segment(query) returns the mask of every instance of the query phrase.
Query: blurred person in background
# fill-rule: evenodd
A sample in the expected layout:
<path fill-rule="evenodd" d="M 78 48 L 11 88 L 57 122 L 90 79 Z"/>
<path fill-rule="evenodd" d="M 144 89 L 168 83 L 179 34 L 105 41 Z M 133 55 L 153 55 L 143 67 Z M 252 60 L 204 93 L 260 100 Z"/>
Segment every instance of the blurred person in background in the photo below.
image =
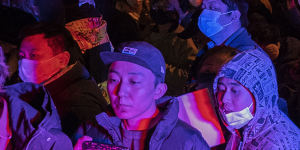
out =
<path fill-rule="evenodd" d="M 251 36 L 245 28 L 248 24 L 247 14 L 248 8 L 248 3 L 244 0 L 234 1 L 236 0 L 203 0 L 201 5 L 202 11 L 198 19 L 198 26 L 200 30 L 205 36 L 209 38 L 209 40 L 205 46 L 199 51 L 191 69 L 190 77 L 191 83 L 195 77 L 196 71 L 195 67 L 202 64 L 198 64 L 204 61 L 200 60 L 203 59 L 203 54 L 205 53 L 213 47 L 222 45 L 229 46 L 235 48 L 240 51 L 243 51 L 251 49 L 261 49 L 257 43 L 252 40 Z"/>
<path fill-rule="evenodd" d="M 19 56 L 20 56 L 19 65 L 19 77 L 25 82 L 30 82 L 43 85 L 50 93 L 61 119 L 62 130 L 69 136 L 71 137 L 79 125 L 85 121 L 93 119 L 95 115 L 105 110 L 107 105 L 106 101 L 101 94 L 101 92 L 96 83 L 92 78 L 88 71 L 84 66 L 85 63 L 78 45 L 73 39 L 71 35 L 64 26 L 48 23 L 39 23 L 24 29 L 20 36 L 21 40 Z"/>
<path fill-rule="evenodd" d="M 197 49 L 192 40 L 193 39 L 181 39 L 178 35 L 183 29 L 179 22 L 179 16 L 173 4 L 168 0 L 154 0 L 151 4 L 151 8 L 150 15 L 152 19 L 155 23 L 155 27 L 153 29 L 151 34 L 145 38 L 145 42 L 146 41 L 152 44 L 160 50 L 166 61 L 167 66 L 166 80 L 168 87 L 167 95 L 176 96 L 180 95 L 184 93 L 184 87 L 188 77 L 188 72 L 190 65 L 194 59 L 197 52 Z"/>
<path fill-rule="evenodd" d="M 78 1 L 72 1 L 66 4 L 66 15 L 65 22 L 66 22 L 65 26 L 71 34 L 73 38 L 77 43 L 80 48 L 81 52 L 86 63 L 85 65 L 87 69 L 91 75 L 99 85 L 107 79 L 107 72 L 108 68 L 104 64 L 100 58 L 99 53 L 103 51 L 113 51 L 113 47 L 110 41 L 107 31 L 107 22 L 103 19 L 102 15 L 95 7 L 93 1 L 85 1 L 82 0 Z"/>
<path fill-rule="evenodd" d="M 11 86 L 3 87 L 4 82 L 8 75 L 8 68 L 5 63 L 2 49 L 0 46 L 0 149 L 3 150 L 17 149 L 48 150 L 59 150 L 61 149 L 72 150 L 72 144 L 70 140 L 61 130 L 60 120 L 57 111 L 49 94 L 43 87 L 30 83 L 19 83 Z"/>
<path fill-rule="evenodd" d="M 278 27 L 269 23 L 266 20 L 262 21 L 264 20 L 252 19 L 248 27 L 248 30 L 250 34 L 251 34 L 253 39 L 269 56 L 272 61 L 275 62 L 275 61 L 278 57 L 280 52 L 280 45 L 281 40 L 280 35 L 280 31 Z"/>

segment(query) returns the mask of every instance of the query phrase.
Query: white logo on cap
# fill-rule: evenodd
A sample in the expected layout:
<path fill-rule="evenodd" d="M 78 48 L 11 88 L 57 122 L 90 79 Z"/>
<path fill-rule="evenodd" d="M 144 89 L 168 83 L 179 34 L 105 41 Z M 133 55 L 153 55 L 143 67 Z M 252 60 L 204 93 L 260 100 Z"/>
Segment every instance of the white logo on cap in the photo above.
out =
<path fill-rule="evenodd" d="M 135 55 L 138 50 L 139 49 L 128 47 L 124 47 L 122 51 L 122 53 L 131 55 Z"/>
<path fill-rule="evenodd" d="M 164 75 L 165 71 L 164 73 L 164 69 L 161 65 L 161 73 L 163 73 Z"/>

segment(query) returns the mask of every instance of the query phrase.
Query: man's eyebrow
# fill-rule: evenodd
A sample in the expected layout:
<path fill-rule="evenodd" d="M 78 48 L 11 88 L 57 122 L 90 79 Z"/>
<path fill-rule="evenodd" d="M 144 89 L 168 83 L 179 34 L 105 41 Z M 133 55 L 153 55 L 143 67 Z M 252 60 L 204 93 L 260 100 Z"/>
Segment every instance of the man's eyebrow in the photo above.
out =
<path fill-rule="evenodd" d="M 143 73 L 139 72 L 130 72 L 127 74 L 132 75 L 138 75 L 145 76 Z M 115 70 L 111 69 L 110 68 L 109 73 L 115 73 L 119 75 L 119 72 Z"/>
<path fill-rule="evenodd" d="M 110 68 L 109 73 L 115 73 L 119 75 L 119 74 L 120 73 L 115 70 L 111 69 Z"/>
<path fill-rule="evenodd" d="M 238 83 L 234 82 L 230 82 L 230 85 L 237 86 L 242 86 Z"/>
<path fill-rule="evenodd" d="M 139 72 L 130 72 L 127 74 L 132 75 L 138 75 L 145 76 L 143 73 Z"/>
<path fill-rule="evenodd" d="M 242 86 L 238 83 L 234 82 L 230 82 L 229 84 L 235 86 Z M 219 81 L 218 84 L 221 85 L 226 85 L 221 81 Z"/>

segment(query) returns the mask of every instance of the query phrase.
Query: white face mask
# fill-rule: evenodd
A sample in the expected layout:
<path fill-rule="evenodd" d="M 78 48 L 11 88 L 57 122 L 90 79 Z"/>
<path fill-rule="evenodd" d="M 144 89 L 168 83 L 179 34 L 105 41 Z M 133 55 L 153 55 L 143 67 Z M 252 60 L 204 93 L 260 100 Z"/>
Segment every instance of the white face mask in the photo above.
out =
<path fill-rule="evenodd" d="M 204 9 L 200 15 L 198 21 L 198 26 L 201 32 L 208 37 L 210 37 L 214 35 L 223 30 L 224 27 L 229 25 L 233 22 L 231 22 L 225 25 L 220 25 L 222 24 L 218 23 L 218 20 L 222 14 L 223 15 L 233 12 L 231 11 L 224 13 L 223 13 L 216 11 L 205 9 Z"/>
<path fill-rule="evenodd" d="M 250 111 L 250 107 L 251 107 L 253 103 L 251 103 L 251 105 L 242 110 L 238 112 L 232 112 L 227 114 L 226 115 L 224 111 L 223 114 L 225 120 L 229 126 L 235 129 L 239 129 L 246 125 L 253 117 L 252 113 Z"/>
<path fill-rule="evenodd" d="M 62 69 L 62 68 L 58 62 L 60 61 L 56 59 L 59 57 L 55 57 L 59 55 L 57 55 L 45 61 L 40 61 L 25 59 L 21 59 L 19 62 L 19 75 L 21 79 L 25 82 L 30 82 L 39 84 L 49 79 Z"/>

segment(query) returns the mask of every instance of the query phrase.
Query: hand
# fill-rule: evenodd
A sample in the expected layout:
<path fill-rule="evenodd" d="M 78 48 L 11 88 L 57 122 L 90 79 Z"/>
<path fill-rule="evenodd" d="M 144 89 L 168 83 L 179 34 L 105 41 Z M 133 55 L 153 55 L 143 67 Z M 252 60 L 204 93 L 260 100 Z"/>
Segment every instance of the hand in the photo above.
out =
<path fill-rule="evenodd" d="M 75 146 L 74 145 L 74 150 L 82 150 L 82 144 L 86 141 L 92 141 L 92 138 L 88 136 L 84 136 L 80 138 L 79 138 Z"/>

